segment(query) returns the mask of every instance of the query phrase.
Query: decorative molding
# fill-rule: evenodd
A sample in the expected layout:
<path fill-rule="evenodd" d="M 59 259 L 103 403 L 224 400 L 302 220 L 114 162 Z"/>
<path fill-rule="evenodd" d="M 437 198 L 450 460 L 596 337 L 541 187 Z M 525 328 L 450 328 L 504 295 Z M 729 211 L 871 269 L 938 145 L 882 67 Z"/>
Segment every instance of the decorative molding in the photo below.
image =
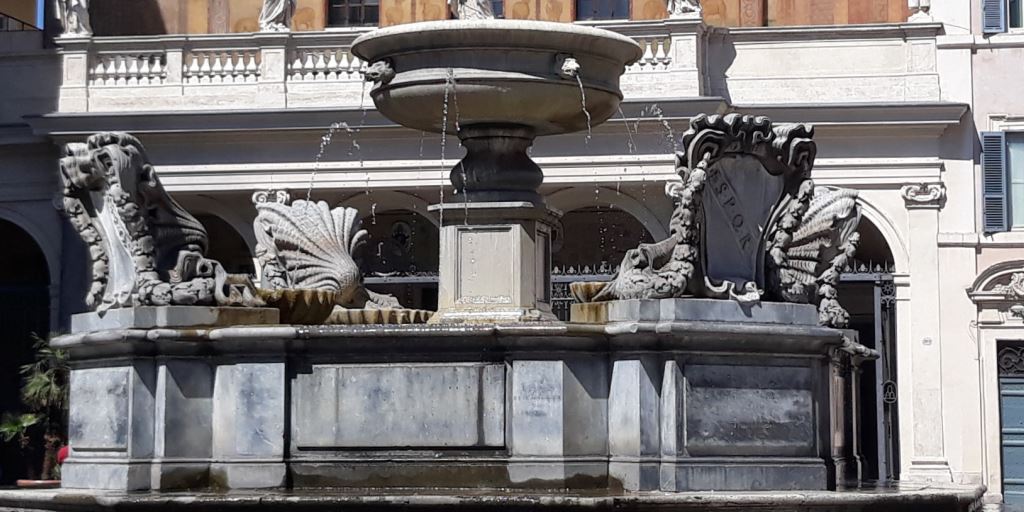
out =
<path fill-rule="evenodd" d="M 1024 268 L 1022 268 L 1020 272 L 1014 272 L 1010 277 L 1010 281 L 1005 284 L 996 285 L 993 289 L 996 293 L 1001 293 L 1009 300 L 1017 300 L 1024 299 Z"/>
<path fill-rule="evenodd" d="M 979 307 L 979 325 L 996 326 L 1008 324 L 1018 325 L 1024 322 L 1024 260 L 1010 260 L 998 263 L 981 272 L 967 292 L 972 301 Z"/>
<path fill-rule="evenodd" d="M 908 209 L 923 208 L 937 209 L 942 207 L 945 201 L 945 186 L 941 183 L 921 183 L 914 185 L 906 185 L 901 188 L 901 194 Z"/>

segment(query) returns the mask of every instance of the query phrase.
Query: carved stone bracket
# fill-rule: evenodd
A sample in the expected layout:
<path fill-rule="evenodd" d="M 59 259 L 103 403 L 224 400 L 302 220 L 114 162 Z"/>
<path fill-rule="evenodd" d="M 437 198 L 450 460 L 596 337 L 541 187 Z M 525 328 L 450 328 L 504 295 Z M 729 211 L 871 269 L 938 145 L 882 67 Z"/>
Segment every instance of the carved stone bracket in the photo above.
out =
<path fill-rule="evenodd" d="M 941 183 L 922 183 L 920 184 L 908 185 L 901 187 L 901 194 L 905 201 L 905 204 L 908 209 L 919 208 L 928 208 L 937 209 L 943 206 L 945 199 L 945 186 Z"/>

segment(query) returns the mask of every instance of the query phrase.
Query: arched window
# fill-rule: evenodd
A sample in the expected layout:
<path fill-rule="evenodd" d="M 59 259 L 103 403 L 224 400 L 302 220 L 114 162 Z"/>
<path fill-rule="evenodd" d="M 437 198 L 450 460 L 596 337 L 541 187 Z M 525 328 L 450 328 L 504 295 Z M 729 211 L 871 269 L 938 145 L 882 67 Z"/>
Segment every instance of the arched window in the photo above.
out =
<path fill-rule="evenodd" d="M 576 0 L 576 19 L 581 21 L 594 20 L 624 20 L 629 18 L 629 11 L 630 5 L 629 0 Z"/>

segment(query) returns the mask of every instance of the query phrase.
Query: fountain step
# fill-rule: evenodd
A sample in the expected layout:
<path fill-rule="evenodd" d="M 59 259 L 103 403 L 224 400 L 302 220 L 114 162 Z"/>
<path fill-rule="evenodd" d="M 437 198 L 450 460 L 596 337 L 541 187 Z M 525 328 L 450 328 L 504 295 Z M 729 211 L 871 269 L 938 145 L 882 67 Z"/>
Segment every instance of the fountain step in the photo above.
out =
<path fill-rule="evenodd" d="M 733 510 L 835 512 L 852 511 L 878 511 L 895 512 L 925 510 L 936 512 L 965 512 L 980 509 L 984 487 L 945 487 L 932 484 L 902 483 L 896 486 L 854 489 L 840 491 L 712 493 L 639 493 L 620 495 L 604 493 L 528 493 L 508 490 L 494 491 L 461 490 L 444 493 L 415 490 L 382 492 L 378 489 L 355 489 L 344 491 L 311 490 L 304 492 L 266 492 L 197 493 L 191 492 L 150 494 L 144 493 L 101 493 L 70 490 L 0 490 L 0 507 L 13 511 L 117 510 L 164 510 L 168 509 L 192 511 L 247 510 L 329 510 L 356 509 L 365 511 L 393 509 L 440 510 L 629 510 L 634 511 L 657 510 L 696 511 Z"/>

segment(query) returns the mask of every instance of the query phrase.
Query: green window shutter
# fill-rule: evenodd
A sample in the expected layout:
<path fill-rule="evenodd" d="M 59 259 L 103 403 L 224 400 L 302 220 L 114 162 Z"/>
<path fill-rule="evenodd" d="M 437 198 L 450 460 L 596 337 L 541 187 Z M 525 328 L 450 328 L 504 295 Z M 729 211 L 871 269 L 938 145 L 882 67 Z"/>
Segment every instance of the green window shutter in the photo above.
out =
<path fill-rule="evenodd" d="M 982 149 L 981 164 L 983 187 L 983 229 L 988 233 L 1008 230 L 1007 193 L 1007 179 L 1006 136 L 1005 132 L 981 132 Z"/>

